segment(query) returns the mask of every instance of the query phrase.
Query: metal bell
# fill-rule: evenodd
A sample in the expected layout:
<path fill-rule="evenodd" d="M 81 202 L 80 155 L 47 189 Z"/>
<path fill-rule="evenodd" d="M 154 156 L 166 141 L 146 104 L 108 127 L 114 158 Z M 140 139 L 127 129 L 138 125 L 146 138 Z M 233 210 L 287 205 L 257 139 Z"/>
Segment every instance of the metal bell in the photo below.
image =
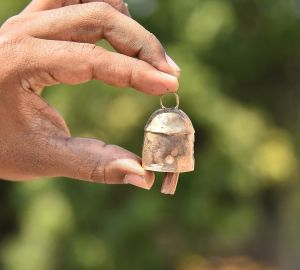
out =
<path fill-rule="evenodd" d="M 163 95 L 161 98 L 161 108 L 154 112 L 149 119 L 145 127 L 144 143 L 142 157 L 142 165 L 144 169 L 152 171 L 165 172 L 161 192 L 167 194 L 174 194 L 176 189 L 179 173 L 193 171 L 194 169 L 194 134 L 195 132 L 191 121 L 185 113 L 179 109 L 179 98 L 176 93 L 176 106 L 173 108 L 166 108 L 163 104 Z"/>

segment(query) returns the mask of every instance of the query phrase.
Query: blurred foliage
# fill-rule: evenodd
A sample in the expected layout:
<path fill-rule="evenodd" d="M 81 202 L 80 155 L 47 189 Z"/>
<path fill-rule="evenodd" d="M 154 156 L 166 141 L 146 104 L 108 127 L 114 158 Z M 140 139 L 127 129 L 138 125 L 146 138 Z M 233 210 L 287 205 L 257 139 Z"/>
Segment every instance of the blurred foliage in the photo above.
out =
<path fill-rule="evenodd" d="M 300 77 L 300 33 L 300 0 L 127 0 L 134 18 L 157 36 L 182 69 L 180 93 L 182 109 L 192 118 L 196 131 L 196 172 L 181 175 L 177 194 L 173 198 L 159 194 L 160 176 L 156 182 L 155 188 L 149 192 L 126 186 L 110 186 L 96 185 L 65 179 L 54 179 L 25 183 L 0 182 L 0 268 L 9 270 L 96 269 L 114 270 L 118 269 L 241 270 L 300 269 L 300 183 L 299 179 L 300 129 L 299 91 Z M 158 99 L 129 90 L 117 89 L 98 82 L 91 82 L 80 86 L 61 85 L 45 90 L 44 96 L 66 119 L 74 136 L 92 137 L 123 146 L 137 154 L 141 153 L 144 125 L 151 112 L 158 108 Z M 2 22 L 22 9 L 27 4 L 25 0 L 1 0 L 0 5 L 0 18 Z"/>

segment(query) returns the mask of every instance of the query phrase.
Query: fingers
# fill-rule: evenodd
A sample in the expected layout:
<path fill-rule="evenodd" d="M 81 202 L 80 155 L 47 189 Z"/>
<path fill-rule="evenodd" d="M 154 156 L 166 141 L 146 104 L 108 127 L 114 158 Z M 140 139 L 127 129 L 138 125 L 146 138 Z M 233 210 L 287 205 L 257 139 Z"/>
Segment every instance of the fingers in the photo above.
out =
<path fill-rule="evenodd" d="M 48 172 L 46 173 L 50 176 L 61 176 L 89 181 L 97 183 L 114 184 L 131 184 L 146 189 L 150 189 L 154 182 L 154 174 L 145 170 L 141 166 L 141 161 L 137 156 L 130 152 L 117 146 L 104 144 L 103 142 L 92 139 L 74 138 L 60 138 L 49 144 L 45 150 L 47 154 L 42 156 L 40 163 L 47 164 Z"/>
<path fill-rule="evenodd" d="M 90 4 L 70 6 L 55 10 L 45 11 L 36 15 L 34 28 L 30 23 L 25 29 L 28 34 L 34 37 L 45 39 L 73 41 L 80 42 L 94 43 L 103 38 L 107 39 L 112 46 L 119 52 L 132 57 L 136 57 L 150 64 L 161 71 L 172 75 L 178 77 L 180 70 L 170 58 L 166 56 L 165 51 L 156 37 L 135 21 L 117 11 L 109 5 L 102 3 L 88 3 Z"/>
<path fill-rule="evenodd" d="M 168 74 L 163 73 L 157 70 L 146 62 L 116 53 L 107 51 L 95 45 L 89 44 L 60 41 L 42 40 L 36 39 L 34 43 L 35 45 L 35 56 L 39 62 L 38 66 L 32 67 L 35 72 L 35 75 L 49 73 L 51 77 L 57 82 L 69 84 L 78 84 L 86 82 L 93 79 L 103 81 L 111 85 L 121 87 L 131 87 L 143 92 L 153 95 L 161 95 L 168 92 L 176 92 L 178 88 L 178 80 L 174 77 Z"/>
<path fill-rule="evenodd" d="M 104 2 L 108 4 L 109 4 L 120 12 L 128 16 L 130 16 L 129 9 L 128 11 L 128 6 L 122 1 L 124 0 L 34 0 L 23 10 L 22 14 L 26 13 L 42 11 L 47 10 L 60 8 L 64 6 L 65 6 L 88 3 L 93 2 Z"/>

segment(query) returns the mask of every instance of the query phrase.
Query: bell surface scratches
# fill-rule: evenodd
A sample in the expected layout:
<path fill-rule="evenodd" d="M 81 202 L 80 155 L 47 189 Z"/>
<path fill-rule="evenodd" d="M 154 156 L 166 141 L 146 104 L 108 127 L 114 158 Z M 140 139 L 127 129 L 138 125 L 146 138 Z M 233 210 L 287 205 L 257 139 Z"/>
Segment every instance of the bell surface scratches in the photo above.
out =
<path fill-rule="evenodd" d="M 176 95 L 177 106 L 173 108 L 167 108 L 163 106 L 161 97 L 161 108 L 154 112 L 149 119 L 145 127 L 144 143 L 142 157 L 142 165 L 144 169 L 156 172 L 165 172 L 162 189 L 162 193 L 169 194 L 174 194 L 176 189 L 179 173 L 194 171 L 194 134 L 195 132 L 191 121 L 187 115 L 182 110 L 178 109 L 179 103 L 179 98 L 177 94 Z"/>

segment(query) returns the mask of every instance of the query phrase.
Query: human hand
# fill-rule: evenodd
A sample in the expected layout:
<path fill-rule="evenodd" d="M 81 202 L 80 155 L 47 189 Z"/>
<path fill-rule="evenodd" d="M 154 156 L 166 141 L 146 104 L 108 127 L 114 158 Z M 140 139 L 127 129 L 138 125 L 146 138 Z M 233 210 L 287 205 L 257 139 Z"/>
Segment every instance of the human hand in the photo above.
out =
<path fill-rule="evenodd" d="M 152 95 L 157 95 L 177 91 L 180 70 L 166 54 L 158 40 L 149 32 L 128 16 L 129 12 L 122 0 L 81 0 L 34 0 L 20 15 L 10 18 L 0 29 L 0 110 L 0 178 L 11 180 L 23 180 L 47 176 L 52 177 L 61 176 L 101 183 L 118 184 L 127 183 L 149 189 L 154 181 L 154 174 L 143 169 L 139 158 L 134 154 L 117 146 L 109 145 L 95 139 L 72 138 L 62 117 L 39 96 L 44 87 L 60 83 L 79 84 L 95 79 L 120 87 L 130 87 Z M 94 44 L 103 37 L 119 52 L 110 52 Z"/>

